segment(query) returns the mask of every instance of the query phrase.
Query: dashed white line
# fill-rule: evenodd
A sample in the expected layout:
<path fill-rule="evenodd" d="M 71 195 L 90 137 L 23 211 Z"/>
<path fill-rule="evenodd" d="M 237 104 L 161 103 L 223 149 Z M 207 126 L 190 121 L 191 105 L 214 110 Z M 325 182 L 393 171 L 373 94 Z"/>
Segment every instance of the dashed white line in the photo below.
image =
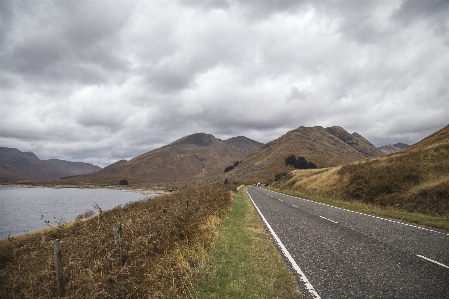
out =
<path fill-rule="evenodd" d="M 321 218 L 326 220 L 337 224 L 338 222 L 322 216 L 318 216 Z"/>
<path fill-rule="evenodd" d="M 251 196 L 247 190 L 247 193 L 252 202 L 265 224 L 276 241 L 281 249 L 281 250 L 286 257 L 289 261 L 294 269 L 298 274 L 299 275 L 301 280 L 304 284 L 306 288 L 311 295 L 314 299 L 321 299 L 321 298 L 316 291 L 303 272 L 297 264 L 291 255 L 281 241 L 270 225 L 265 218 L 253 200 Z"/>
<path fill-rule="evenodd" d="M 431 259 L 421 255 L 416 255 L 419 257 L 426 260 L 441 266 L 449 269 L 449 266 L 446 265 L 437 261 Z"/>

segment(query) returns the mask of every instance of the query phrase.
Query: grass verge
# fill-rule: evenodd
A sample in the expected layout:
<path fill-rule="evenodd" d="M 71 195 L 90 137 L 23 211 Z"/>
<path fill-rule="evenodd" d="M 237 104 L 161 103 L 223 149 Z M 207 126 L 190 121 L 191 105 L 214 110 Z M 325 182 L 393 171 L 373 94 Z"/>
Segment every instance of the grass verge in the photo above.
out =
<path fill-rule="evenodd" d="M 361 212 L 367 214 L 379 216 L 384 218 L 388 218 L 405 221 L 406 222 L 447 230 L 449 231 L 449 218 L 437 217 L 427 215 L 402 211 L 398 211 L 387 207 L 383 208 L 373 205 L 363 203 L 342 201 L 333 199 L 328 199 L 296 192 L 270 188 L 271 189 L 278 192 L 298 197 L 305 198 L 315 201 L 350 210 Z"/>
<path fill-rule="evenodd" d="M 196 291 L 193 297 L 198 299 L 211 298 L 301 298 L 295 278 L 287 267 L 285 262 L 277 250 L 267 234 L 263 224 L 246 194 L 246 188 L 242 187 L 235 195 L 232 210 L 227 220 L 223 223 L 216 241 L 216 246 L 209 262 L 199 268 L 196 284 Z"/>

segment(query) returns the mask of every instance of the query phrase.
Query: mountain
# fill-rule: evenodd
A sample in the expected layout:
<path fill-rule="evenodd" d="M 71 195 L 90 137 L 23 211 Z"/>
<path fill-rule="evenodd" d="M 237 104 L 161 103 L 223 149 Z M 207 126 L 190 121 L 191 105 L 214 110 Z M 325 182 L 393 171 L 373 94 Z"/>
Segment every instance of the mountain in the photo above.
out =
<path fill-rule="evenodd" d="M 71 176 L 88 174 L 102 169 L 101 167 L 89 163 L 79 162 L 74 162 L 56 159 L 49 159 L 47 161 L 53 164 L 61 169 Z"/>
<path fill-rule="evenodd" d="M 449 217 L 449 124 L 447 126 L 416 143 L 398 152 L 383 156 L 369 159 L 356 163 L 352 163 L 337 167 L 321 170 L 294 171 L 283 181 L 275 183 L 279 188 L 299 191 L 302 193 L 325 197 L 360 201 L 370 204 L 376 204 L 382 206 L 388 206 L 397 209 L 445 217 Z"/>
<path fill-rule="evenodd" d="M 398 143 L 391 145 L 391 144 L 378 147 L 384 154 L 390 154 L 396 152 L 397 152 L 406 148 L 410 146 L 409 145 L 402 143 Z"/>
<path fill-rule="evenodd" d="M 20 150 L 13 148 L 0 147 L 0 182 L 32 181 L 42 181 L 58 179 L 68 174 L 65 171 L 50 162 L 41 160 L 33 153 L 29 152 L 21 152 Z"/>
<path fill-rule="evenodd" d="M 117 166 L 126 162 L 128 161 L 126 160 L 120 160 L 118 161 L 117 161 L 105 167 L 104 169 L 106 169 Z"/>
<path fill-rule="evenodd" d="M 293 170 L 290 166 L 286 166 L 285 158 L 290 155 L 301 156 L 320 167 L 329 167 L 353 162 L 371 157 L 381 156 L 382 152 L 359 134 L 355 133 L 350 134 L 342 128 L 337 126 L 325 128 L 320 126 L 310 127 L 304 127 L 302 126 L 268 143 L 255 153 L 246 158 L 241 165 L 229 172 L 228 178 L 232 180 L 243 181 L 259 181 L 263 182 L 273 179 L 276 173 L 285 172 L 289 172 Z"/>
<path fill-rule="evenodd" d="M 176 184 L 181 183 L 207 182 L 212 178 L 221 175 L 227 166 L 243 159 L 250 154 L 258 150 L 263 144 L 242 136 L 232 138 L 225 140 L 221 140 L 216 138 L 212 135 L 204 133 L 197 133 L 182 138 L 172 143 L 157 149 L 147 152 L 126 162 L 121 163 L 112 167 L 108 167 L 98 172 L 77 178 L 74 181 L 97 183 L 117 184 L 121 179 L 125 179 L 130 183 L 163 184 L 172 183 Z"/>
<path fill-rule="evenodd" d="M 35 182 L 40 181 L 57 180 L 63 177 L 80 175 L 94 172 L 102 169 L 98 166 L 81 162 L 73 162 L 55 159 L 45 160 L 40 160 L 33 152 L 21 152 L 20 150 L 12 148 L 0 147 L 0 182 L 34 181 Z"/>

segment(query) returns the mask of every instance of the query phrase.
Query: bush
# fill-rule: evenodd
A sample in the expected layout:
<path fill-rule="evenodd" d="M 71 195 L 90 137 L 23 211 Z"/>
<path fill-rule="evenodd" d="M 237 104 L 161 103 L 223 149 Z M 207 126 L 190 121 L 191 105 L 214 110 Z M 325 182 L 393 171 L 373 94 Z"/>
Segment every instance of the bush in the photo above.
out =
<path fill-rule="evenodd" d="M 76 217 L 76 220 L 80 220 L 83 219 L 88 218 L 94 215 L 94 211 L 90 210 L 85 211 L 84 213 L 80 214 Z"/>
<path fill-rule="evenodd" d="M 128 185 L 128 181 L 125 179 L 123 179 L 119 181 L 119 185 Z"/>
<path fill-rule="evenodd" d="M 279 181 L 285 178 L 288 174 L 289 173 L 283 172 L 281 173 L 279 173 L 275 174 L 275 179 L 273 180 L 278 181 Z"/>

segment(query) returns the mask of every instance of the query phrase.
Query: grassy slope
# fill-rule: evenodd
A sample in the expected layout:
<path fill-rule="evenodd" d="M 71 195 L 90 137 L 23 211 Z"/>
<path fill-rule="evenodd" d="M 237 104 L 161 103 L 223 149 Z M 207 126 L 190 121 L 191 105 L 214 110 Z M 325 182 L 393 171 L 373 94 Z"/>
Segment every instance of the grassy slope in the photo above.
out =
<path fill-rule="evenodd" d="M 210 264 L 203 266 L 199 274 L 198 289 L 195 298 L 301 298 L 294 277 L 287 268 L 285 263 L 268 236 L 261 220 L 246 195 L 245 188 L 241 188 L 235 197 L 232 211 L 220 231 L 220 236 L 216 245 L 216 250 L 212 256 Z"/>
<path fill-rule="evenodd" d="M 315 196 L 360 202 L 381 207 L 391 208 L 397 210 L 434 216 L 448 219 L 449 215 L 449 126 L 445 127 L 414 145 L 402 151 L 382 157 L 374 158 L 337 167 L 325 169 L 311 170 L 300 170 L 292 172 L 284 181 L 278 183 L 274 186 L 280 189 L 295 191 Z"/>

